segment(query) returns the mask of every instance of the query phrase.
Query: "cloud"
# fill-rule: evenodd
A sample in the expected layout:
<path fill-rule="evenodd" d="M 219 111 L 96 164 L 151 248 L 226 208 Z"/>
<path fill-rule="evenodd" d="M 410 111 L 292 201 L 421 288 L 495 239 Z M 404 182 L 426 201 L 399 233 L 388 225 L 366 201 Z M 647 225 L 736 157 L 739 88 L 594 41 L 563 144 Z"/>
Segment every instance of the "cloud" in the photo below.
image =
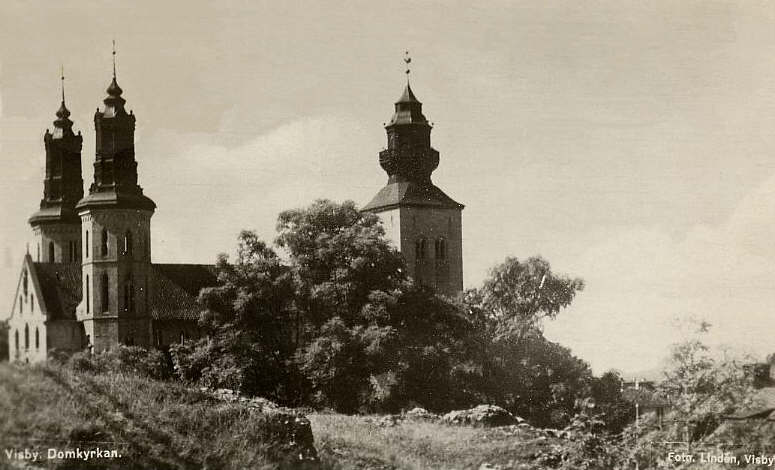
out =
<path fill-rule="evenodd" d="M 592 244 L 568 266 L 570 272 L 583 273 L 588 287 L 575 304 L 556 321 L 547 325 L 547 335 L 573 348 L 575 353 L 596 365 L 599 371 L 610 368 L 632 371 L 654 368 L 668 353 L 670 344 L 682 339 L 683 332 L 675 328 L 674 319 L 692 316 L 714 324 L 708 340 L 713 344 L 762 357 L 775 350 L 767 330 L 772 324 L 772 313 L 775 308 L 775 236 L 775 176 L 748 193 L 725 223 L 718 226 L 697 225 L 681 238 L 675 238 L 665 231 L 651 228 L 625 228 L 610 232 L 604 240 Z"/>

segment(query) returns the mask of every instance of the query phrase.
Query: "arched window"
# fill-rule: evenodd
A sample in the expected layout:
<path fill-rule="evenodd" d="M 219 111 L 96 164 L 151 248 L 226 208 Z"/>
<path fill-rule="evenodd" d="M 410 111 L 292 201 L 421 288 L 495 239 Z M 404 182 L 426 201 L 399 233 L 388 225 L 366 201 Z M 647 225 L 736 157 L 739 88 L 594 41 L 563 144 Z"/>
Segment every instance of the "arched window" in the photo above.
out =
<path fill-rule="evenodd" d="M 19 313 L 22 314 L 23 314 L 23 302 L 24 300 L 22 296 L 20 296 L 19 299 Z"/>
<path fill-rule="evenodd" d="M 27 324 L 25 324 L 24 338 L 25 350 L 29 349 L 29 328 Z"/>
<path fill-rule="evenodd" d="M 84 243 L 85 249 L 85 257 L 88 258 L 89 256 L 89 232 L 87 229 L 85 232 L 85 245 Z"/>
<path fill-rule="evenodd" d="M 130 312 L 134 311 L 134 291 L 133 278 L 131 274 L 127 278 L 126 284 L 124 288 L 124 310 Z"/>
<path fill-rule="evenodd" d="M 28 271 L 25 269 L 23 273 L 23 293 L 25 297 L 28 293 Z"/>
<path fill-rule="evenodd" d="M 446 259 L 447 255 L 447 244 L 445 239 L 441 238 L 435 241 L 435 257 L 438 259 Z"/>
<path fill-rule="evenodd" d="M 415 252 L 416 259 L 421 259 L 419 260 L 425 259 L 426 253 L 426 240 L 422 238 L 416 241 Z"/>
<path fill-rule="evenodd" d="M 103 256 L 107 256 L 108 254 L 108 233 L 106 229 L 102 230 L 101 251 L 101 255 Z"/>
<path fill-rule="evenodd" d="M 107 273 L 103 273 L 101 279 L 102 308 L 102 311 L 105 312 L 109 311 L 109 278 Z"/>
<path fill-rule="evenodd" d="M 85 291 L 86 293 L 86 314 L 90 313 L 90 288 L 89 275 L 86 275 Z"/>
<path fill-rule="evenodd" d="M 49 263 L 54 263 L 55 261 L 55 249 L 54 244 L 55 243 L 51 242 L 49 244 Z"/>
<path fill-rule="evenodd" d="M 31 294 L 30 297 L 30 305 L 31 313 L 34 313 L 35 310 L 34 309 L 35 304 L 34 301 L 34 295 Z"/>
<path fill-rule="evenodd" d="M 35 348 L 36 350 L 39 349 L 40 345 L 39 338 L 39 332 L 38 327 L 36 327 L 35 332 Z"/>
<path fill-rule="evenodd" d="M 124 237 L 123 255 L 127 255 L 131 254 L 132 250 L 132 236 L 131 231 L 127 230 Z"/>
<path fill-rule="evenodd" d="M 41 247 L 39 242 L 37 245 L 37 261 L 40 262 L 41 260 Z"/>

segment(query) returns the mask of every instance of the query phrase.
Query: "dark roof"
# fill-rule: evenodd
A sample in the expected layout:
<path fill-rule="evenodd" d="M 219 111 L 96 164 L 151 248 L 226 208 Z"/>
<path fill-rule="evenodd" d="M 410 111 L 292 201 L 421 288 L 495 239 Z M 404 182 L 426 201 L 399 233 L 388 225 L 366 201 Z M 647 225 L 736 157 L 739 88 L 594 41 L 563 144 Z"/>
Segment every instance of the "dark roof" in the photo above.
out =
<path fill-rule="evenodd" d="M 410 206 L 433 207 L 462 209 L 464 206 L 458 203 L 445 194 L 442 190 L 432 184 L 428 185 L 421 185 L 411 181 L 402 181 L 398 182 L 391 182 L 381 189 L 377 194 L 363 209 L 365 211 L 371 211 L 382 210 L 400 206 Z"/>
<path fill-rule="evenodd" d="M 396 103 L 419 103 L 419 100 L 415 96 L 408 82 L 407 82 L 406 86 L 400 98 Z"/>
<path fill-rule="evenodd" d="M 81 265 L 70 263 L 33 263 L 33 264 L 47 310 L 48 315 L 55 319 L 75 319 L 75 310 L 81 299 Z"/>
<path fill-rule="evenodd" d="M 150 306 L 150 314 L 154 320 L 197 320 L 202 309 L 197 303 L 198 294 L 201 288 L 215 286 L 217 282 L 214 265 L 186 264 L 153 264 L 153 283 Z"/>
<path fill-rule="evenodd" d="M 153 264 L 150 306 L 150 316 L 156 320 L 198 320 L 201 309 L 196 302 L 201 288 L 217 285 L 217 280 L 214 266 L 195 264 Z M 74 263 L 33 263 L 44 301 L 50 315 L 55 319 L 75 319 L 75 309 L 82 299 L 81 278 L 81 266 Z"/>

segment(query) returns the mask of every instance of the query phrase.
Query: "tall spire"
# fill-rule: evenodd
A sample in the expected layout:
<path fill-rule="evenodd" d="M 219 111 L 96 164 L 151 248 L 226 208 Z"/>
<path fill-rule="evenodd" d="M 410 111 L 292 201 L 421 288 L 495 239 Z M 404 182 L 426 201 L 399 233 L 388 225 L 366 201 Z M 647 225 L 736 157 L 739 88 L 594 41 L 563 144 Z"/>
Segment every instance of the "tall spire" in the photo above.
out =
<path fill-rule="evenodd" d="M 63 65 L 60 69 L 61 105 L 56 113 L 57 119 L 53 121 L 53 131 L 47 130 L 44 136 L 44 140 L 46 155 L 46 169 L 44 181 L 44 193 L 40 205 L 40 210 L 33 215 L 29 221 L 33 226 L 48 223 L 78 223 L 79 219 L 74 208 L 76 204 L 83 196 L 83 182 L 81 174 L 81 160 L 82 138 L 80 132 L 76 135 L 72 131 L 73 123 L 69 118 L 70 113 L 65 104 L 64 81 Z"/>
<path fill-rule="evenodd" d="M 409 81 L 411 58 L 406 50 L 403 59 L 406 65 L 405 72 L 407 80 L 403 93 L 395 104 L 394 113 L 390 121 L 385 127 L 387 133 L 388 143 L 387 149 L 380 152 L 380 164 L 388 174 L 391 180 L 408 180 L 424 186 L 431 184 L 431 174 L 439 164 L 439 153 L 431 147 L 431 141 L 430 136 L 432 128 L 422 111 L 422 104 L 415 96 L 410 86 Z"/>
<path fill-rule="evenodd" d="M 113 42 L 112 56 L 113 62 L 113 76 L 107 91 L 108 96 L 103 99 L 104 109 L 96 111 L 94 117 L 96 145 L 95 150 L 96 156 L 94 164 L 94 181 L 89 188 L 89 194 L 78 203 L 78 209 L 95 206 L 154 210 L 155 206 L 152 200 L 143 195 L 142 189 L 138 184 L 137 162 L 135 158 L 134 134 L 137 120 L 132 112 L 128 113 L 124 106 L 126 102 L 122 96 L 123 90 L 117 85 L 115 57 L 116 53 L 114 40 Z"/>

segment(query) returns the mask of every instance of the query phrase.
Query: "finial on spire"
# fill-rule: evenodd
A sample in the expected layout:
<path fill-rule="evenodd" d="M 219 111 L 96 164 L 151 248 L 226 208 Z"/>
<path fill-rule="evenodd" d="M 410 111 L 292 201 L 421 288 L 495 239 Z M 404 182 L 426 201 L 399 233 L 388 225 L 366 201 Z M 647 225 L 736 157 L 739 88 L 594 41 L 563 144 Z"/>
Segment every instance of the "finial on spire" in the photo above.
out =
<path fill-rule="evenodd" d="M 115 80 L 116 76 L 116 53 L 115 40 L 114 38 L 112 42 L 113 48 L 112 47 L 113 65 L 113 77 Z"/>
<path fill-rule="evenodd" d="M 63 64 L 61 66 L 61 87 L 62 103 L 66 102 L 65 101 L 65 98 L 64 81 L 65 80 Z"/>
<path fill-rule="evenodd" d="M 407 79 L 407 83 L 409 80 L 409 76 L 411 71 L 410 68 L 411 58 L 408 50 L 405 51 L 403 62 L 404 61 L 406 65 L 405 75 L 406 73 Z"/>

